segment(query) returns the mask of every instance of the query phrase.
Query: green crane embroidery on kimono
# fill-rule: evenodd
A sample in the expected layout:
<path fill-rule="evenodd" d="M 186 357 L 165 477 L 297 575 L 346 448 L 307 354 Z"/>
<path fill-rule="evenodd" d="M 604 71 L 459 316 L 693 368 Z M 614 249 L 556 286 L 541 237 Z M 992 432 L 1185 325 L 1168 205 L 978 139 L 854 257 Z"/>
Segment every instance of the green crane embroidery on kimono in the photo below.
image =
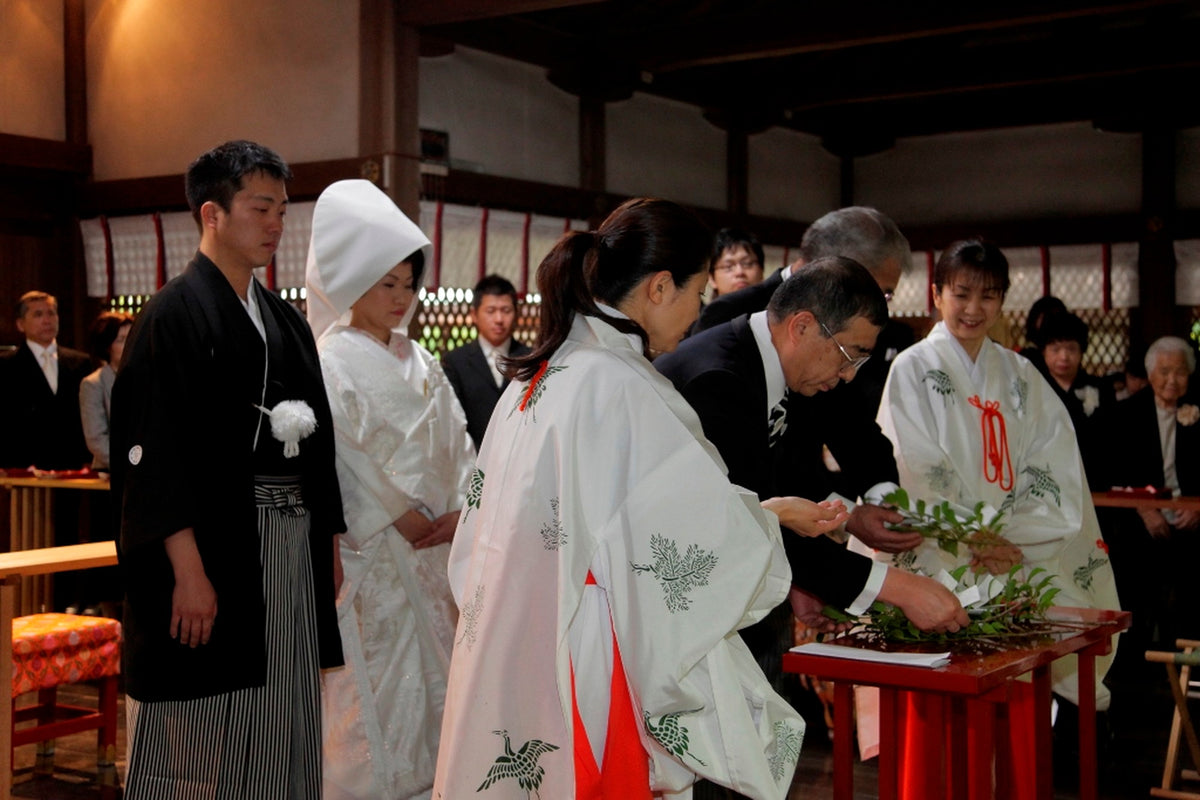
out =
<path fill-rule="evenodd" d="M 688 730 L 679 721 L 680 716 L 696 713 L 702 709 L 697 708 L 692 710 L 668 713 L 660 716 L 657 725 L 652 722 L 652 718 L 648 711 L 643 709 L 643 716 L 647 732 L 669 752 L 682 760 L 686 756 L 691 758 L 703 767 L 708 765 L 689 751 L 689 743 Z"/>
<path fill-rule="evenodd" d="M 1096 558 L 1089 552 L 1087 564 L 1079 567 L 1074 571 L 1073 576 L 1075 583 L 1085 590 L 1090 590 L 1092 585 L 1094 574 L 1101 567 L 1109 563 L 1107 557 Z"/>
<path fill-rule="evenodd" d="M 468 517 L 471 511 L 480 508 L 482 494 L 484 483 L 484 472 L 477 467 L 471 473 L 468 491 L 466 497 L 466 504 L 467 510 L 463 517 L 464 520 Z"/>
<path fill-rule="evenodd" d="M 653 564 L 642 565 L 630 563 L 636 573 L 651 572 L 657 577 L 663 589 L 667 608 L 672 613 L 689 610 L 691 601 L 688 595 L 695 587 L 708 585 L 708 578 L 718 561 L 714 554 L 691 543 L 684 555 L 680 557 L 676 542 L 654 533 L 651 538 L 651 553 L 656 558 Z"/>
<path fill-rule="evenodd" d="M 796 764 L 800 755 L 803 739 L 803 732 L 795 729 L 783 721 L 779 721 L 774 724 L 775 748 L 769 759 L 769 764 L 772 776 L 778 782 L 784 779 L 787 774 L 787 768 Z"/>
<path fill-rule="evenodd" d="M 952 380 L 948 373 L 941 370 L 932 369 L 927 371 L 922 381 L 929 381 L 932 389 L 937 393 L 942 396 L 944 405 L 947 405 L 954 400 L 955 388 Z"/>
<path fill-rule="evenodd" d="M 1022 470 L 1022 474 L 1027 474 L 1033 479 L 1027 491 L 1034 496 L 1043 499 L 1051 496 L 1057 506 L 1061 506 L 1061 488 L 1053 476 L 1049 464 L 1044 469 L 1033 465 L 1028 465 Z"/>
<path fill-rule="evenodd" d="M 532 739 L 523 744 L 517 751 L 513 752 L 509 735 L 505 729 L 492 732 L 504 738 L 504 754 L 496 758 L 485 779 L 476 791 L 482 792 L 497 782 L 509 778 L 514 778 L 525 792 L 528 798 L 537 793 L 545 773 L 544 768 L 537 763 L 542 755 L 559 749 L 559 747 L 537 739 Z"/>

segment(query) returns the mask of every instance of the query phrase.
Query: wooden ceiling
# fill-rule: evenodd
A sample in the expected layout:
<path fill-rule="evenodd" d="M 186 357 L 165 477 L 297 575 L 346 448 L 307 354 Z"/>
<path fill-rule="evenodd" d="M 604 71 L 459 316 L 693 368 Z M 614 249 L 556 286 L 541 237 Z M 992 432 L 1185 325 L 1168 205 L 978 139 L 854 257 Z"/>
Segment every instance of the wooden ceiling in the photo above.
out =
<path fill-rule="evenodd" d="M 862 155 L 889 148 L 898 137 L 1085 120 L 1107 130 L 1135 131 L 1200 125 L 1200 0 L 1129 0 L 1125 3 L 1084 0 L 933 1 L 679 0 L 396 0 L 398 19 L 421 30 L 424 54 L 443 53 L 458 44 L 544 67 L 551 82 L 572 93 L 617 101 L 639 91 L 696 105 L 717 127 L 757 132 L 778 125 L 820 136 L 828 149 L 839 155 Z"/>

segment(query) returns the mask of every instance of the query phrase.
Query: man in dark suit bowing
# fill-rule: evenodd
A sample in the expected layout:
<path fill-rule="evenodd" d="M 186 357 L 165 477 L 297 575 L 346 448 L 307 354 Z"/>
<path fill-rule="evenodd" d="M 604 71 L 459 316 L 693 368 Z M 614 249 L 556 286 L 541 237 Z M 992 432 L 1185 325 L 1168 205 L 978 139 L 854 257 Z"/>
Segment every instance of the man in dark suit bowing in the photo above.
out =
<path fill-rule="evenodd" d="M 83 436 L 79 403 L 79 385 L 92 368 L 86 353 L 58 345 L 59 316 L 55 297 L 39 290 L 22 295 L 16 310 L 16 327 L 25 337 L 17 349 L 0 359 L 0 374 L 3 378 L 3 423 L 6 429 L 0 445 L 0 467 L 26 468 L 32 466 L 48 470 L 80 469 L 92 460 Z"/>
<path fill-rule="evenodd" d="M 706 437 L 717 447 L 729 470 L 729 480 L 765 497 L 795 495 L 820 500 L 789 471 L 791 442 L 805 429 L 816 428 L 870 451 L 883 450 L 890 458 L 890 446 L 876 425 L 842 420 L 829 405 L 820 407 L 829 414 L 794 414 L 790 407 L 798 396 L 810 400 L 831 396 L 841 381 L 853 379 L 856 370 L 871 356 L 878 332 L 887 319 L 886 302 L 873 277 L 851 258 L 821 258 L 781 283 L 765 311 L 742 316 L 685 340 L 674 352 L 662 356 L 654 363 L 698 412 Z M 795 587 L 809 594 L 792 597 L 793 608 L 804 622 L 818 628 L 828 627 L 819 612 L 824 602 L 860 614 L 877 598 L 898 605 L 921 629 L 954 630 L 966 623 L 965 613 L 953 595 L 933 580 L 891 568 L 850 552 L 830 538 L 784 535 Z M 883 523 L 902 521 L 896 511 L 864 506 L 855 509 L 847 528 L 878 546 L 907 549 L 921 542 L 920 534 L 889 532 Z M 779 658 L 775 626 L 767 624 L 742 631 L 759 660 Z"/>
<path fill-rule="evenodd" d="M 501 370 L 501 359 L 526 354 L 530 349 L 512 338 L 516 319 L 517 293 L 511 282 L 498 275 L 488 275 L 479 281 L 473 291 L 471 317 L 479 333 L 476 340 L 446 353 L 441 362 L 444 371 L 451 383 L 467 416 L 468 432 L 478 450 L 497 401 L 508 383 Z"/>

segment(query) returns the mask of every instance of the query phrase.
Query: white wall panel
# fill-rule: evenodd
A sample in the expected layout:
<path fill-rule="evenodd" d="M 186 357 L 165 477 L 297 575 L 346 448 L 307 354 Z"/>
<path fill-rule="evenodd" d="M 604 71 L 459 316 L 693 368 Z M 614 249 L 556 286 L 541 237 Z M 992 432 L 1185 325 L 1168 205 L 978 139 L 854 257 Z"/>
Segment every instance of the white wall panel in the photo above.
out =
<path fill-rule="evenodd" d="M 635 94 L 631 100 L 607 105 L 607 181 L 609 190 L 618 194 L 655 196 L 702 207 L 725 208 L 725 134 L 705 121 L 698 108 L 641 94 Z"/>

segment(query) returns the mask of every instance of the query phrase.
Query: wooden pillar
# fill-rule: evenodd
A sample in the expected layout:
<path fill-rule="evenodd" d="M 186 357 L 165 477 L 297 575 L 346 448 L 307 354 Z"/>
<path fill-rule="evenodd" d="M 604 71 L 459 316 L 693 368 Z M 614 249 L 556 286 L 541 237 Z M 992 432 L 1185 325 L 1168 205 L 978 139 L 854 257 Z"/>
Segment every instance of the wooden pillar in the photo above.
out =
<path fill-rule="evenodd" d="M 1149 130 L 1142 133 L 1142 185 L 1143 189 L 1138 261 L 1139 285 L 1139 307 L 1131 316 L 1131 340 L 1147 345 L 1163 335 L 1186 335 L 1187 314 L 1176 307 L 1174 236 L 1176 139 L 1175 130 Z"/>
<path fill-rule="evenodd" d="M 73 144 L 88 145 L 87 105 L 85 0 L 64 0 L 64 92 L 66 141 Z"/>
<path fill-rule="evenodd" d="M 395 83 L 394 92 L 395 114 L 392 140 L 394 156 L 389 163 L 388 185 L 390 194 L 401 210 L 413 220 L 418 221 L 420 217 L 421 176 L 420 169 L 420 137 L 418 117 L 419 95 L 419 33 L 414 27 L 397 24 L 395 31 Z"/>
<path fill-rule="evenodd" d="M 606 158 L 606 105 L 604 100 L 583 94 L 579 97 L 579 142 L 580 188 L 601 194 L 605 193 L 607 189 Z M 596 229 L 606 215 L 607 209 L 595 208 L 588 221 L 589 227 Z"/>
<path fill-rule="evenodd" d="M 855 204 L 854 199 L 855 178 L 854 167 L 855 157 L 851 155 L 842 155 L 839 160 L 840 169 L 839 174 L 839 206 L 844 208 Z"/>
<path fill-rule="evenodd" d="M 358 155 L 366 157 L 381 154 L 388 148 L 385 134 L 385 83 L 384 79 L 388 50 L 387 31 L 391 29 L 390 16 L 392 4 L 386 0 L 359 0 L 359 99 L 358 124 L 359 134 Z"/>
<path fill-rule="evenodd" d="M 727 160 L 726 167 L 727 211 L 740 216 L 748 215 L 748 134 L 745 130 L 732 125 L 727 132 Z"/>

